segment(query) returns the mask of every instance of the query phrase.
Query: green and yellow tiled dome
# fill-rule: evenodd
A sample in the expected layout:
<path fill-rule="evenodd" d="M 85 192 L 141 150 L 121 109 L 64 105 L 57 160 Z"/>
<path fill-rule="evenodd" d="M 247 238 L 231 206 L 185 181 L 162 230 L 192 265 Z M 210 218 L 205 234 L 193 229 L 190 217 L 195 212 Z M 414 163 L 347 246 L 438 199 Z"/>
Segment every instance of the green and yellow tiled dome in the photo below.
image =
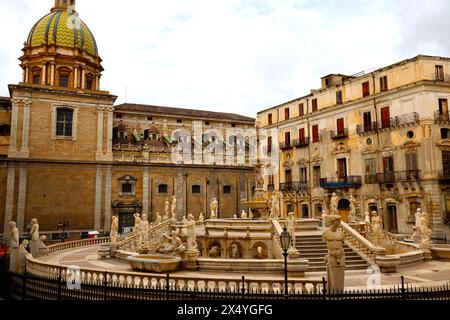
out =
<path fill-rule="evenodd" d="M 79 23 L 72 24 L 74 16 L 71 16 L 67 10 L 57 10 L 45 16 L 36 23 L 29 34 L 27 42 L 29 46 L 34 47 L 46 44 L 54 44 L 69 47 L 78 47 L 93 55 L 98 56 L 98 51 L 96 42 L 91 32 L 84 22 L 76 18 Z"/>

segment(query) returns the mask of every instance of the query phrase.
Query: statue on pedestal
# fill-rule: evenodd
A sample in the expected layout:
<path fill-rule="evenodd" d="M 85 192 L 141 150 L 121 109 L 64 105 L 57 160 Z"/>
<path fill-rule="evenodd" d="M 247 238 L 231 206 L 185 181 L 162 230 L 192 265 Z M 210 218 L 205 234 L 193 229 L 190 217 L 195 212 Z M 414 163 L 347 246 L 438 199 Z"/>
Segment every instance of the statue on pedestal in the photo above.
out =
<path fill-rule="evenodd" d="M 269 198 L 270 212 L 270 218 L 277 218 L 278 216 L 278 208 L 279 196 L 275 193 L 276 192 L 272 193 L 270 200 Z"/>
<path fill-rule="evenodd" d="M 186 249 L 176 231 L 174 230 L 173 230 L 170 235 L 166 234 L 163 235 L 164 239 L 167 241 L 161 245 L 158 250 L 161 253 L 182 253 L 187 250 Z"/>
<path fill-rule="evenodd" d="M 16 225 L 16 222 L 13 221 L 9 223 L 10 229 L 10 264 L 9 271 L 14 272 L 18 272 L 18 268 L 19 246 L 19 231 Z"/>
<path fill-rule="evenodd" d="M 337 215 L 338 211 L 338 204 L 340 199 L 338 195 L 335 193 L 333 193 L 331 198 L 330 201 L 330 210 L 329 215 Z"/>
<path fill-rule="evenodd" d="M 146 214 L 142 214 L 141 218 L 142 218 L 140 225 L 140 240 L 141 244 L 146 245 L 148 241 L 148 233 L 149 225 L 148 218 Z"/>
<path fill-rule="evenodd" d="M 164 221 L 169 220 L 169 212 L 170 202 L 168 198 L 165 201 L 165 208 L 163 219 Z"/>
<path fill-rule="evenodd" d="M 26 258 L 29 253 L 26 248 L 28 247 L 29 243 L 29 241 L 27 240 L 23 240 L 21 244 L 19 245 L 18 254 L 18 259 L 17 272 L 22 274 L 25 273 L 26 267 Z"/>
<path fill-rule="evenodd" d="M 156 224 L 160 224 L 162 222 L 162 218 L 159 212 L 157 212 L 156 215 L 156 221 L 155 219 Z"/>
<path fill-rule="evenodd" d="M 35 218 L 31 220 L 31 228 L 30 232 L 31 238 L 31 253 L 34 258 L 40 257 L 39 256 L 39 248 L 40 240 L 39 229 L 39 225 L 37 219 L 35 219 Z"/>
<path fill-rule="evenodd" d="M 415 240 L 419 240 L 421 235 L 420 232 L 420 222 L 422 213 L 422 209 L 421 208 L 417 208 L 415 215 L 415 223 L 413 227 L 412 226 L 413 232 L 411 238 Z"/>
<path fill-rule="evenodd" d="M 194 216 L 191 214 L 188 215 L 187 228 L 187 249 L 190 251 L 197 251 L 196 231 L 196 222 Z"/>
<path fill-rule="evenodd" d="M 296 220 L 293 212 L 289 212 L 286 220 L 286 224 L 287 230 L 291 236 L 291 242 L 290 249 L 288 250 L 294 249 L 295 251 L 296 241 L 295 233 L 296 229 Z"/>
<path fill-rule="evenodd" d="M 382 220 L 378 215 L 377 211 L 373 211 L 372 214 L 372 224 L 373 240 L 373 244 L 377 247 L 381 247 L 382 245 L 383 233 Z"/>
<path fill-rule="evenodd" d="M 203 213 L 200 213 L 199 218 L 199 223 L 203 224 L 205 220 Z"/>
<path fill-rule="evenodd" d="M 212 246 L 209 252 L 209 257 L 212 258 L 216 258 L 220 257 L 220 250 L 219 246 L 215 245 L 213 246 Z"/>
<path fill-rule="evenodd" d="M 247 213 L 245 210 L 242 210 L 241 217 L 241 219 L 247 219 L 248 218 Z"/>
<path fill-rule="evenodd" d="M 133 231 L 137 231 L 140 230 L 140 225 L 141 221 L 140 214 L 138 213 L 136 213 L 132 216 L 134 216 L 135 222 L 134 224 Z"/>
<path fill-rule="evenodd" d="M 119 228 L 118 223 L 118 219 L 115 215 L 114 217 L 113 215 L 110 227 L 110 242 L 112 243 L 116 243 L 118 238 L 118 230 Z"/>
<path fill-rule="evenodd" d="M 175 196 L 172 197 L 171 210 L 171 216 L 173 220 L 174 218 L 176 222 L 177 219 L 176 216 L 177 200 Z"/>
<path fill-rule="evenodd" d="M 348 198 L 350 205 L 350 213 L 348 217 L 348 222 L 351 223 L 355 223 L 356 221 L 357 216 L 356 215 L 356 208 L 355 206 L 356 200 L 352 193 Z"/>
<path fill-rule="evenodd" d="M 240 250 L 238 245 L 236 244 L 232 244 L 231 247 L 230 258 L 235 259 L 239 259 L 240 257 Z"/>
<path fill-rule="evenodd" d="M 430 228 L 428 226 L 429 221 L 428 220 L 428 215 L 426 212 L 422 212 L 421 216 L 420 217 L 420 227 L 421 239 L 421 243 L 420 247 L 425 249 L 430 248 L 431 244 L 431 236 L 432 232 Z"/>
<path fill-rule="evenodd" d="M 324 230 L 323 235 L 323 240 L 327 243 L 328 255 L 324 258 L 327 265 L 327 278 L 328 290 L 332 292 L 339 292 L 344 290 L 345 272 L 346 259 L 345 258 L 345 253 L 343 245 L 345 238 L 344 234 L 339 229 L 338 231 L 341 221 L 341 216 L 337 215 L 331 215 L 329 222 L 329 227 Z"/>
<path fill-rule="evenodd" d="M 371 219 L 370 214 L 367 210 L 367 212 L 365 212 L 365 217 L 364 222 L 367 224 L 371 224 Z"/>
<path fill-rule="evenodd" d="M 218 202 L 216 198 L 213 198 L 211 203 L 210 205 L 211 215 L 211 219 L 217 219 L 218 215 Z"/>

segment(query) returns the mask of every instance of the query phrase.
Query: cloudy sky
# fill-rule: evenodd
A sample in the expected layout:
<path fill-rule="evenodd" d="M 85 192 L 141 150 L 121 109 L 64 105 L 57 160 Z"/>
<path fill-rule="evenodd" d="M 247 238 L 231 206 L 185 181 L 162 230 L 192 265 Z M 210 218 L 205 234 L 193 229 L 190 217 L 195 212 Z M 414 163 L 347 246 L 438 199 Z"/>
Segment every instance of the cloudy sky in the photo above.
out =
<path fill-rule="evenodd" d="M 320 77 L 330 73 L 354 74 L 364 70 L 383 66 L 420 54 L 450 56 L 450 18 L 450 0 L 440 0 L 224 0 L 77 0 L 77 9 L 82 20 L 89 26 L 97 40 L 105 71 L 102 78 L 102 89 L 119 96 L 118 103 L 129 102 L 233 112 L 255 117 L 257 111 L 297 98 L 320 86 Z M 20 82 L 21 73 L 17 58 L 30 29 L 36 21 L 50 10 L 54 0 L 0 0 L 0 95 L 8 95 L 7 84 Z"/>

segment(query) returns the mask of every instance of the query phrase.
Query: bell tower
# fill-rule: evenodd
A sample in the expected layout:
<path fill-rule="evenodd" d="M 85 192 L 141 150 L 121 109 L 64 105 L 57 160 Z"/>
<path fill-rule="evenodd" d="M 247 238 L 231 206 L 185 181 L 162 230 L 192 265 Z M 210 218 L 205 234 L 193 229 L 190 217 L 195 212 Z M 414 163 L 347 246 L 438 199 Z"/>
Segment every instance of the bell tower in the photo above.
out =
<path fill-rule="evenodd" d="M 52 12 L 60 10 L 66 10 L 70 7 L 72 7 L 73 11 L 75 8 L 75 0 L 55 0 L 55 4 L 53 8 L 52 7 Z"/>

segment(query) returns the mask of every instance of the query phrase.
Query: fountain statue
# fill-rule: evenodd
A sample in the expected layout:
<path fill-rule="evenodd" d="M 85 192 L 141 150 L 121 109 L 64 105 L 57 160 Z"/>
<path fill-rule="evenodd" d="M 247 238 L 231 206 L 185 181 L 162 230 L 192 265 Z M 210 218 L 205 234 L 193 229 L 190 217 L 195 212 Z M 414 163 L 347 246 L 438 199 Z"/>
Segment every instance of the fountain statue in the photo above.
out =
<path fill-rule="evenodd" d="M 115 215 L 114 217 L 113 215 L 112 220 L 110 227 L 110 242 L 112 243 L 116 243 L 118 238 L 118 227 L 119 229 L 118 223 L 118 219 Z"/>
<path fill-rule="evenodd" d="M 183 244 L 180 238 L 175 230 L 173 230 L 170 235 L 166 234 L 163 235 L 165 242 L 158 247 L 158 252 L 163 253 L 175 253 L 177 254 L 182 253 L 186 251 L 186 247 Z"/>
<path fill-rule="evenodd" d="M 40 257 L 48 255 L 49 251 L 49 248 L 45 245 L 46 237 L 47 236 L 43 235 L 41 237 L 40 235 L 39 251 L 39 255 Z"/>
<path fill-rule="evenodd" d="M 372 224 L 373 240 L 373 244 L 377 247 L 382 247 L 383 231 L 382 225 L 382 221 L 381 217 L 379 217 L 377 212 L 373 210 L 372 215 Z"/>
<path fill-rule="evenodd" d="M 333 193 L 331 198 L 330 201 L 330 210 L 329 215 L 337 215 L 338 211 L 339 195 L 338 197 L 336 193 Z"/>
<path fill-rule="evenodd" d="M 163 219 L 164 221 L 169 220 L 169 212 L 170 202 L 168 198 L 167 197 L 165 201 L 164 214 Z"/>
<path fill-rule="evenodd" d="M 235 259 L 239 259 L 241 255 L 240 252 L 239 246 L 236 244 L 232 244 L 231 247 L 230 258 Z"/>
<path fill-rule="evenodd" d="M 211 213 L 210 218 L 213 219 L 217 219 L 218 217 L 218 202 L 216 198 L 213 198 L 211 203 L 210 206 Z"/>
<path fill-rule="evenodd" d="M 189 214 L 187 224 L 187 249 L 190 251 L 197 251 L 196 232 L 196 224 L 194 216 L 191 214 Z"/>
<path fill-rule="evenodd" d="M 40 240 L 39 229 L 39 225 L 37 219 L 35 219 L 35 218 L 31 220 L 31 228 L 30 232 L 31 238 L 31 253 L 34 258 L 40 257 L 39 256 L 39 244 Z"/>
<path fill-rule="evenodd" d="M 25 273 L 26 267 L 26 256 L 30 254 L 27 250 L 26 248 L 28 247 L 29 243 L 29 241 L 27 240 L 23 240 L 21 244 L 19 246 L 18 256 L 18 260 L 17 271 L 22 274 Z"/>
<path fill-rule="evenodd" d="M 420 217 L 420 224 L 421 242 L 420 247 L 423 249 L 429 249 L 431 246 L 431 236 L 432 232 L 428 225 L 429 223 L 428 219 L 428 215 L 426 212 L 422 212 L 421 216 Z"/>
<path fill-rule="evenodd" d="M 10 225 L 10 264 L 9 271 L 13 272 L 17 272 L 18 270 L 18 265 L 19 243 L 19 231 L 16 225 L 16 222 L 12 221 L 9 225 Z"/>
<path fill-rule="evenodd" d="M 331 215 L 329 222 L 329 227 L 324 230 L 323 235 L 323 239 L 327 244 L 328 254 L 325 259 L 327 270 L 327 276 L 328 290 L 334 292 L 339 292 L 344 290 L 345 272 L 345 267 L 346 263 L 343 245 L 345 238 L 344 234 L 339 229 L 338 231 L 341 221 L 341 216 L 337 215 Z"/>
<path fill-rule="evenodd" d="M 274 192 L 273 192 L 269 200 L 270 206 L 270 217 L 273 218 L 277 218 L 279 217 L 278 206 L 279 201 L 279 197 L 278 193 Z"/>
<path fill-rule="evenodd" d="M 139 213 L 136 213 L 133 215 L 135 220 L 133 231 L 139 231 L 140 229 L 141 220 L 140 215 Z"/>
<path fill-rule="evenodd" d="M 173 220 L 174 218 L 176 222 L 177 219 L 176 216 L 177 200 L 175 196 L 172 197 L 171 210 L 171 216 Z"/>
<path fill-rule="evenodd" d="M 348 216 L 348 222 L 351 223 L 355 223 L 357 218 L 356 212 L 356 208 L 355 206 L 356 200 L 353 194 L 351 194 L 348 200 L 350 204 L 350 213 Z"/>
<path fill-rule="evenodd" d="M 160 224 L 162 222 L 162 218 L 159 212 L 157 212 L 156 215 L 156 221 L 155 219 L 156 224 Z"/>
<path fill-rule="evenodd" d="M 200 213 L 199 216 L 199 223 L 203 224 L 205 220 L 204 217 L 203 213 Z"/>
<path fill-rule="evenodd" d="M 245 210 L 242 210 L 241 217 L 241 219 L 247 219 L 248 218 L 247 213 Z"/>
<path fill-rule="evenodd" d="M 261 173 L 261 165 L 258 160 L 255 170 L 255 183 L 256 183 L 254 196 L 253 200 L 248 200 L 242 201 L 243 207 L 248 208 L 251 215 L 251 219 L 270 219 L 270 203 L 264 196 L 264 179 Z"/>

